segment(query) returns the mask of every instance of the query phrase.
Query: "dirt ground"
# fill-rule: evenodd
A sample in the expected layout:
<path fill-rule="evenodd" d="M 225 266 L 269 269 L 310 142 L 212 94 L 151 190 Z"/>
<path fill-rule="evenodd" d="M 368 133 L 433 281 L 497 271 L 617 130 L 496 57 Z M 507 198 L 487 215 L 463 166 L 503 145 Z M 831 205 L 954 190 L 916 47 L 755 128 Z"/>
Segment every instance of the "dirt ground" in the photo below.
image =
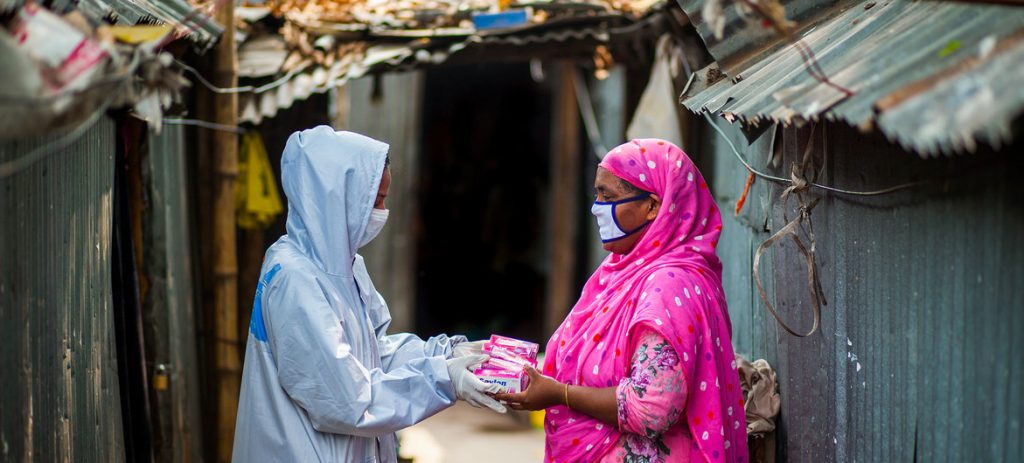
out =
<path fill-rule="evenodd" d="M 410 459 L 415 463 L 473 463 L 483 461 L 491 463 L 512 463 L 539 462 L 543 460 L 544 432 L 529 426 L 527 416 L 510 411 L 508 415 L 499 415 L 487 409 L 476 409 L 462 401 L 454 406 L 419 424 L 399 433 L 402 457 Z"/>

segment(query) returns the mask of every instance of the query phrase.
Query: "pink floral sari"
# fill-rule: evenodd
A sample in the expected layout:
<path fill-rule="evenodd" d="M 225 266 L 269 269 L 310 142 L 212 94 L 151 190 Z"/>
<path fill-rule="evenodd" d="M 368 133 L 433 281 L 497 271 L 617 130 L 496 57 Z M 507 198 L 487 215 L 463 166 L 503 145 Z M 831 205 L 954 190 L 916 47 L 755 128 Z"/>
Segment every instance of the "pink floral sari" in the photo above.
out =
<path fill-rule="evenodd" d="M 687 426 L 695 447 L 669 450 L 689 454 L 689 461 L 740 462 L 748 460 L 742 396 L 731 341 L 731 327 L 721 284 L 721 265 L 715 250 L 721 230 L 721 219 L 715 203 L 699 171 L 683 151 L 671 143 L 656 139 L 633 140 L 612 150 L 600 165 L 615 175 L 662 198 L 660 212 L 628 255 L 611 254 L 588 280 L 578 302 L 548 342 L 543 372 L 565 383 L 594 387 L 616 387 L 630 372 L 629 340 L 642 326 L 653 330 L 669 341 L 693 376 L 685 379 L 688 389 L 682 426 Z M 546 462 L 597 462 L 613 449 L 621 436 L 619 429 L 560 405 L 546 410 Z"/>

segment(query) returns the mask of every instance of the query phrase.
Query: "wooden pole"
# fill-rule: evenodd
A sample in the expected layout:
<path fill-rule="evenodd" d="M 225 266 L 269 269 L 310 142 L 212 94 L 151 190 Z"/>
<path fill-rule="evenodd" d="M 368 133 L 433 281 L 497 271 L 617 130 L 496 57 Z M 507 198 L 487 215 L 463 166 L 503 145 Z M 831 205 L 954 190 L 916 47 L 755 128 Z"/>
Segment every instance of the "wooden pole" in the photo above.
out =
<path fill-rule="evenodd" d="M 214 131 L 211 135 L 210 154 L 211 158 L 213 203 L 212 232 L 213 271 L 214 281 L 213 325 L 214 336 L 212 347 L 216 401 L 216 457 L 219 462 L 230 462 L 241 377 L 241 357 L 238 327 L 237 286 L 238 275 L 235 204 L 235 183 L 238 173 L 238 145 L 237 134 L 227 131 Z M 237 65 L 234 31 L 234 1 L 219 2 L 216 20 L 226 28 L 212 54 L 215 83 L 221 87 L 237 87 Z M 231 93 L 213 94 L 212 122 L 229 126 L 237 125 L 237 94 Z"/>
<path fill-rule="evenodd" d="M 551 265 L 548 280 L 548 301 L 544 323 L 545 337 L 550 335 L 561 323 L 575 299 L 575 270 L 578 228 L 581 159 L 579 137 L 579 117 L 574 82 L 575 65 L 570 61 L 561 61 L 557 66 L 551 156 Z"/>

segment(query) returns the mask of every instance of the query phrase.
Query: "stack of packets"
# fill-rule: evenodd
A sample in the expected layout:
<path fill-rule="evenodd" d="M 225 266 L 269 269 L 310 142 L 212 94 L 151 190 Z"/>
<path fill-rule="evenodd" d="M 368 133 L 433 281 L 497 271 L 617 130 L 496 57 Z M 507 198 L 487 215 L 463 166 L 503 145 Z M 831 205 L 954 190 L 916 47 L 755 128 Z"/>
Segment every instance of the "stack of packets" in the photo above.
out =
<path fill-rule="evenodd" d="M 539 346 L 538 344 L 493 334 L 490 339 L 484 346 L 483 350 L 485 354 L 489 355 L 490 359 L 475 370 L 474 374 L 484 383 L 500 385 L 504 393 L 517 393 L 526 389 L 529 384 L 529 378 L 524 368 L 528 364 L 536 369 Z"/>

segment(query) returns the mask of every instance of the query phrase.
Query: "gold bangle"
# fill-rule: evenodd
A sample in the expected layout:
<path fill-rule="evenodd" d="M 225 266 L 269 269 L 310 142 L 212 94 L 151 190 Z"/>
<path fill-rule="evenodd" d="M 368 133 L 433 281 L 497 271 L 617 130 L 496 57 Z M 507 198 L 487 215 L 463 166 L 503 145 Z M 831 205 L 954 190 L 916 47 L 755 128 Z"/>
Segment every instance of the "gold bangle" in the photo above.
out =
<path fill-rule="evenodd" d="M 565 385 L 565 405 L 566 407 L 571 409 L 570 405 L 569 404 L 569 385 L 567 382 Z"/>

